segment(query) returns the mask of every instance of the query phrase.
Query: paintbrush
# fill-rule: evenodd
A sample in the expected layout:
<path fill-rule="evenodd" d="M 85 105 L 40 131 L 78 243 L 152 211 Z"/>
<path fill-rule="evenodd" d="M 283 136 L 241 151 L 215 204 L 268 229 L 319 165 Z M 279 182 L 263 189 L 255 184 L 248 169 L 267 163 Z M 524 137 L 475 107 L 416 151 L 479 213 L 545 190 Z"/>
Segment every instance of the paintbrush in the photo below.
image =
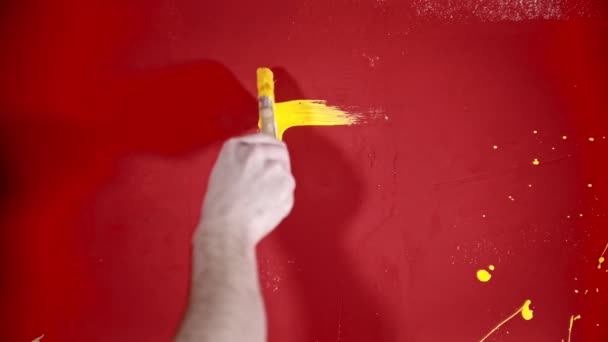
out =
<path fill-rule="evenodd" d="M 269 135 L 279 140 L 282 140 L 283 134 L 289 127 L 304 126 L 323 126 L 352 125 L 361 122 L 362 115 L 357 113 L 349 113 L 337 107 L 327 105 L 325 100 L 316 100 L 304 99 L 275 103 L 274 88 L 274 78 L 273 73 L 269 68 L 263 67 L 257 68 L 257 83 L 259 110 L 259 120 L 258 124 L 261 132 Z"/>
<path fill-rule="evenodd" d="M 257 71 L 258 105 L 259 103 L 259 126 L 261 132 L 275 138 L 279 138 L 277 134 L 277 126 L 275 118 L 274 103 L 274 78 L 273 73 L 269 68 L 263 67 L 259 67 Z"/>

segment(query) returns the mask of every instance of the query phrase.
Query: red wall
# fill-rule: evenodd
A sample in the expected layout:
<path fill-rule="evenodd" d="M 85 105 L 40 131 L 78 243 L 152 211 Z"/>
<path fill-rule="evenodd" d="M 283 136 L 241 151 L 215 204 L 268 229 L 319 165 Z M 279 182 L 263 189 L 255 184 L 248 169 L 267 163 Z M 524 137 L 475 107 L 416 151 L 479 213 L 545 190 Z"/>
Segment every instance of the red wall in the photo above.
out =
<path fill-rule="evenodd" d="M 535 314 L 531 322 L 516 317 L 490 338 L 495 341 L 557 341 L 567 338 L 569 317 L 578 314 L 571 341 L 608 341 L 608 263 L 599 271 L 596 263 L 608 240 L 607 111 L 608 10 L 602 1 L 476 1 L 477 7 L 436 0 L 396 1 L 208 2 L 185 0 L 117 1 L 27 1 L 1 6 L 3 52 L 0 61 L 0 186 L 1 341 L 28 341 L 45 333 L 44 341 L 170 341 L 187 299 L 190 236 L 196 223 L 208 173 L 222 139 L 256 127 L 255 68 L 263 65 L 275 68 L 277 99 L 315 98 L 364 112 L 369 122 L 355 127 L 294 128 L 286 133 L 297 184 L 295 209 L 290 217 L 259 248 L 261 279 L 268 308 L 271 341 L 477 341 L 530 298 Z M 479 283 L 474 272 L 491 264 L 497 266 L 489 283 Z"/>

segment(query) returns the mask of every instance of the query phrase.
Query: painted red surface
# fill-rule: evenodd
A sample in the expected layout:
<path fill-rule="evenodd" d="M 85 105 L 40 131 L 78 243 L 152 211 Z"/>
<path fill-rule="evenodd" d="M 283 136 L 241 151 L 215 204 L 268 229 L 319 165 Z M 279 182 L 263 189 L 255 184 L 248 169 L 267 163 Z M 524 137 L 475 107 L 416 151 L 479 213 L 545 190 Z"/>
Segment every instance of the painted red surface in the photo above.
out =
<path fill-rule="evenodd" d="M 599 1 L 565 1 L 557 13 L 551 1 L 539 1 L 538 12 L 489 1 L 490 14 L 440 1 L 349 1 L 263 2 L 168 0 L 140 1 L 31 1 L 2 4 L 2 40 L 0 103 L 1 227 L 1 341 L 28 341 L 45 333 L 44 341 L 170 341 L 188 296 L 189 238 L 196 223 L 208 173 L 221 142 L 226 137 L 251 130 L 256 124 L 255 68 L 264 65 L 275 67 L 278 99 L 319 98 L 338 105 L 353 106 L 370 117 L 368 123 L 353 127 L 295 128 L 286 133 L 298 185 L 294 213 L 259 248 L 260 269 L 273 341 L 477 341 L 530 298 L 533 302 L 534 320 L 512 319 L 490 341 L 558 341 L 567 337 L 570 315 L 581 314 L 573 329 L 572 341 L 608 341 L 608 274 L 597 268 L 597 260 L 608 240 L 607 113 L 608 46 L 606 5 Z M 477 282 L 474 272 L 492 263 L 497 267 L 489 284 Z"/>

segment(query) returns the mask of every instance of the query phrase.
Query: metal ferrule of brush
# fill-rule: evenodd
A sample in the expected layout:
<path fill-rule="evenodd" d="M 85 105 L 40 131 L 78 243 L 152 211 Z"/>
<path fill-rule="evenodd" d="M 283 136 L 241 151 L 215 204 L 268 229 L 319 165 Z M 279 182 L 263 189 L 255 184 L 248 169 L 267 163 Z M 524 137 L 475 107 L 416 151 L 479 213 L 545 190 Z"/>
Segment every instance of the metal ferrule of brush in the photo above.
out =
<path fill-rule="evenodd" d="M 272 100 L 267 96 L 261 96 L 258 98 L 259 100 L 260 128 L 262 133 L 272 136 L 277 138 L 277 131 L 274 113 Z"/>

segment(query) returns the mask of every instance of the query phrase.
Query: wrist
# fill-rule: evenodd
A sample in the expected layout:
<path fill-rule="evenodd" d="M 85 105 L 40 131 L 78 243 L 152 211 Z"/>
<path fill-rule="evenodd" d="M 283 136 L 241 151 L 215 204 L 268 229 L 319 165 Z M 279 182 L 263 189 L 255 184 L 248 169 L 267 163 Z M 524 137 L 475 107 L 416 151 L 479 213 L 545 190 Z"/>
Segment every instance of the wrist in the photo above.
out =
<path fill-rule="evenodd" d="M 195 248 L 199 247 L 205 249 L 217 250 L 218 252 L 225 251 L 228 253 L 237 253 L 245 251 L 255 251 L 255 247 L 257 243 L 250 233 L 251 230 L 244 226 L 236 226 L 227 222 L 217 221 L 212 221 L 203 219 L 198 225 L 194 234 L 193 243 Z"/>

